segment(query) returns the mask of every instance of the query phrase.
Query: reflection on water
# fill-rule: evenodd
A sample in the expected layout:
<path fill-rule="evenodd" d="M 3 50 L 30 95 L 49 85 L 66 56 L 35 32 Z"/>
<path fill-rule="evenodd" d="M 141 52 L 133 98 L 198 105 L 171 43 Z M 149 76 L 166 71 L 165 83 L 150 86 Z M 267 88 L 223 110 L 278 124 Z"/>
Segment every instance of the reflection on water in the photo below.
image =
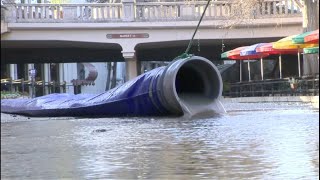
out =
<path fill-rule="evenodd" d="M 113 118 L 79 119 L 38 120 L 34 121 L 1 122 L 1 179 L 54 179 L 59 178 L 90 179 L 94 178 L 115 179 L 135 179 L 139 178 L 154 179 L 197 179 L 201 178 L 220 179 L 319 179 L 319 113 L 308 109 L 260 111 L 233 112 L 207 119 L 147 118 Z"/>

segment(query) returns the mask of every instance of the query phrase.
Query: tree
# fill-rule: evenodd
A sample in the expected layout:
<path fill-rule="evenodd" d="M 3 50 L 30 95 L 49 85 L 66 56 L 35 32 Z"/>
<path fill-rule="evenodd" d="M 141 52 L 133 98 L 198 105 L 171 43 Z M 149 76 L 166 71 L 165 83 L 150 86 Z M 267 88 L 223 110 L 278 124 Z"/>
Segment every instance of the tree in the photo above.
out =
<path fill-rule="evenodd" d="M 235 1 L 230 1 L 231 3 L 229 12 L 228 21 L 225 21 L 225 22 L 222 27 L 223 28 L 232 28 L 237 25 L 242 24 L 251 24 L 252 20 L 255 18 L 256 14 L 257 6 L 258 8 L 262 0 L 244 0 L 246 1 L 240 0 L 233 0 Z"/>
<path fill-rule="evenodd" d="M 300 0 L 295 0 L 295 3 L 302 9 L 303 21 L 303 32 L 306 32 L 314 30 L 319 29 L 319 0 L 306 0 L 298 1 Z M 318 55 L 316 54 L 304 54 L 303 57 L 304 61 L 303 62 L 303 74 L 306 75 L 311 75 L 318 74 L 319 72 L 319 64 Z"/>

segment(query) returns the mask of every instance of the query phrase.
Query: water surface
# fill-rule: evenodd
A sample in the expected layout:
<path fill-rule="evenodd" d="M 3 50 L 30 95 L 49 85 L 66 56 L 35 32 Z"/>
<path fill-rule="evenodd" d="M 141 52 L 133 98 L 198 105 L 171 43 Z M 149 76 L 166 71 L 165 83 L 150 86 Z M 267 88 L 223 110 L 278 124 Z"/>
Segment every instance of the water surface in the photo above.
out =
<path fill-rule="evenodd" d="M 202 178 L 215 179 L 319 179 L 319 111 L 312 109 L 309 105 L 299 104 L 249 104 L 225 104 L 227 113 L 208 118 L 159 118 L 155 117 L 141 118 L 30 118 L 1 114 L 1 179 L 54 179 L 61 178 L 84 179 L 179 179 L 198 179 Z"/>

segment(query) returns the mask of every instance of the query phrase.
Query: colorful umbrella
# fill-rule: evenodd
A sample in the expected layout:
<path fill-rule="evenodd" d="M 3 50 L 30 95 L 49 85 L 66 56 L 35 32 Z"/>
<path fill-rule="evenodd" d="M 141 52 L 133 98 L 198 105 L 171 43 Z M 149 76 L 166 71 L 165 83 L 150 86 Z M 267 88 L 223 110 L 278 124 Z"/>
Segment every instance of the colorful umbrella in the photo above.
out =
<path fill-rule="evenodd" d="M 240 56 L 240 50 L 244 48 L 242 47 L 241 47 L 231 50 L 225 52 L 221 54 L 221 58 L 223 59 L 227 59 L 225 58 L 236 60 L 241 59 Z"/>
<path fill-rule="evenodd" d="M 295 36 L 295 37 L 292 38 L 292 43 L 297 44 L 304 44 L 305 43 L 304 38 L 308 35 L 312 33 L 313 32 L 308 31 L 308 32 L 303 33 Z"/>
<path fill-rule="evenodd" d="M 271 55 L 271 54 L 275 55 L 279 55 L 279 69 L 280 79 L 282 79 L 282 54 L 297 54 L 298 50 L 296 49 L 288 49 L 290 50 L 284 49 L 275 49 L 271 46 L 273 46 L 273 43 L 266 43 L 266 44 L 257 48 L 256 51 L 262 53 L 267 53 Z"/>
<path fill-rule="evenodd" d="M 256 51 L 257 48 L 266 44 L 267 43 L 259 43 L 247 47 L 240 51 L 240 56 L 245 57 L 247 57 L 248 60 L 253 59 L 260 59 L 261 72 L 261 76 L 262 80 L 264 79 L 263 66 L 263 58 L 267 56 L 269 56 L 269 54 L 265 53 L 261 53 Z M 250 70 L 250 61 L 248 61 L 248 67 L 249 77 L 249 81 L 251 81 Z"/>
<path fill-rule="evenodd" d="M 315 54 L 319 53 L 319 47 L 312 47 L 310 48 L 304 48 L 303 51 L 304 54 Z"/>
<path fill-rule="evenodd" d="M 313 47 L 309 48 L 304 48 L 303 50 L 304 54 L 318 54 L 318 61 L 319 59 L 319 47 Z"/>
<path fill-rule="evenodd" d="M 244 47 L 239 47 L 229 51 L 227 55 L 227 56 L 229 59 L 238 60 L 245 60 L 243 59 L 245 58 L 240 56 L 240 51 L 247 47 L 248 46 L 242 46 Z"/>
<path fill-rule="evenodd" d="M 295 50 L 297 50 L 298 60 L 298 65 L 299 77 L 301 77 L 301 73 L 300 58 L 300 51 L 304 50 L 303 49 L 303 48 L 314 47 L 318 45 L 312 44 L 294 44 L 292 41 L 293 38 L 297 36 L 298 35 L 293 35 L 291 36 L 290 36 L 283 38 L 276 42 L 274 42 L 272 47 L 275 49 Z"/>
<path fill-rule="evenodd" d="M 308 44 L 319 44 L 319 29 L 314 31 L 313 31 L 308 35 L 304 37 L 304 42 Z"/>
<path fill-rule="evenodd" d="M 293 49 L 297 49 L 301 51 L 303 48 L 310 47 L 314 47 L 317 45 L 311 44 L 297 44 L 293 43 L 293 38 L 294 38 L 299 35 L 291 35 L 293 36 L 289 36 L 281 39 L 273 43 L 273 48 L 276 49 L 284 49 L 288 50 Z"/>
<path fill-rule="evenodd" d="M 227 51 L 221 54 L 221 59 L 226 59 L 228 56 L 229 51 Z"/>

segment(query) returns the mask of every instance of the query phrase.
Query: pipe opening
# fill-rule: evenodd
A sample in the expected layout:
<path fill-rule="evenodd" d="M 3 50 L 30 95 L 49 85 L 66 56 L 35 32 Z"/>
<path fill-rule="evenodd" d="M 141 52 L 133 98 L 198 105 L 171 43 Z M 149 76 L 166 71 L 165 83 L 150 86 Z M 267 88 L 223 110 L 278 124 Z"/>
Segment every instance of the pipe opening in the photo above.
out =
<path fill-rule="evenodd" d="M 209 62 L 193 60 L 189 61 L 182 65 L 176 75 L 175 84 L 176 92 L 179 98 L 184 102 L 188 104 L 208 104 L 213 102 L 217 98 L 221 95 L 221 85 L 218 73 L 213 66 L 207 64 Z"/>
<path fill-rule="evenodd" d="M 175 83 L 176 87 L 176 90 L 177 94 L 181 94 L 185 93 L 190 94 L 199 94 L 199 95 L 204 93 L 204 82 L 202 78 L 199 73 L 196 72 L 194 68 L 186 66 L 183 66 L 178 72 Z"/>

